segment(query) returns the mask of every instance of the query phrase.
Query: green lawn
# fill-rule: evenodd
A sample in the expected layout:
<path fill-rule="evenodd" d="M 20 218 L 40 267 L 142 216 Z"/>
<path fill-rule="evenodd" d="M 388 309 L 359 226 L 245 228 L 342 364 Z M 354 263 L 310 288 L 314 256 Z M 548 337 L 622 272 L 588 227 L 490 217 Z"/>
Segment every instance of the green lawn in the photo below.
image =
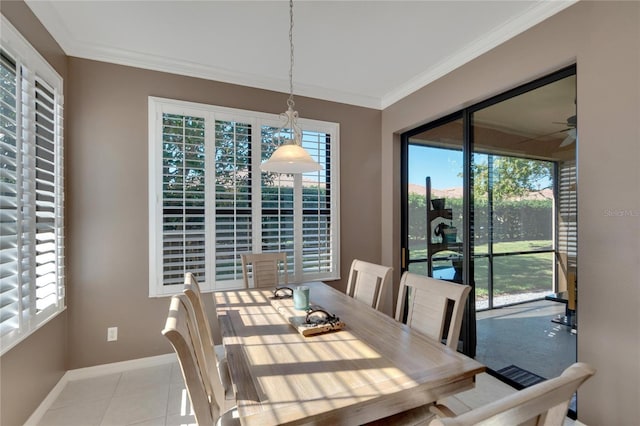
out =
<path fill-rule="evenodd" d="M 549 291 L 553 290 L 553 266 L 554 258 L 553 253 L 530 253 L 517 255 L 495 256 L 493 265 L 494 281 L 494 295 Z M 495 243 L 493 247 L 494 254 L 498 253 L 521 252 L 548 249 L 552 246 L 549 240 L 541 241 L 528 241 Z M 488 276 L 488 259 L 484 257 L 476 257 L 474 264 L 476 296 L 477 299 L 487 298 L 488 294 L 487 290 Z M 417 246 L 411 250 L 411 259 L 426 257 L 426 248 L 423 242 L 422 247 Z M 426 263 L 412 264 L 411 271 L 424 274 L 426 270 Z M 475 251 L 476 256 L 487 253 L 487 244 L 476 246 Z M 434 266 L 451 266 L 449 261 L 434 263 Z"/>

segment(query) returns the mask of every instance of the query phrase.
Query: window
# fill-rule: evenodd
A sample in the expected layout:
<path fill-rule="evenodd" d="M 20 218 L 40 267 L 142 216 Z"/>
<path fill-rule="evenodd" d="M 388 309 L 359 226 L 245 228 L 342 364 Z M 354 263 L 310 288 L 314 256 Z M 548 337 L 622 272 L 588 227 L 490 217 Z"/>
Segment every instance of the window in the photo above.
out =
<path fill-rule="evenodd" d="M 62 150 L 62 79 L 13 27 L 3 16 L 0 55 L 0 325 L 1 353 L 4 353 L 64 309 L 64 268 Z"/>
<path fill-rule="evenodd" d="M 161 296 L 181 291 L 185 271 L 193 272 L 208 290 L 242 287 L 241 253 L 283 251 L 287 253 L 290 281 L 321 280 L 339 278 L 339 231 L 338 124 L 304 119 L 298 120 L 303 129 L 303 146 L 324 168 L 319 172 L 291 175 L 283 175 L 261 172 L 260 165 L 277 147 L 271 136 L 283 122 L 275 115 L 151 97 L 149 101 L 150 265 L 150 296 Z"/>

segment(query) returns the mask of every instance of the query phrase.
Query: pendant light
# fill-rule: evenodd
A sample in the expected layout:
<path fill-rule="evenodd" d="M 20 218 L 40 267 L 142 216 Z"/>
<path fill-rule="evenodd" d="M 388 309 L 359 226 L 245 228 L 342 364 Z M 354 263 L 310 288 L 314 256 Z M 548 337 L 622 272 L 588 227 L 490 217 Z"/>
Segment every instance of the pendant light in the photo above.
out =
<path fill-rule="evenodd" d="M 293 91 L 293 63 L 294 59 L 293 34 L 293 0 L 289 0 L 290 20 L 289 36 L 290 48 L 289 87 L 289 96 L 287 102 L 288 110 L 280 115 L 286 122 L 273 135 L 273 139 L 281 144 L 273 153 L 269 159 L 261 164 L 262 171 L 287 174 L 313 172 L 321 170 L 321 166 L 316 162 L 302 146 L 302 130 L 297 122 L 298 118 L 298 112 L 294 110 Z"/>

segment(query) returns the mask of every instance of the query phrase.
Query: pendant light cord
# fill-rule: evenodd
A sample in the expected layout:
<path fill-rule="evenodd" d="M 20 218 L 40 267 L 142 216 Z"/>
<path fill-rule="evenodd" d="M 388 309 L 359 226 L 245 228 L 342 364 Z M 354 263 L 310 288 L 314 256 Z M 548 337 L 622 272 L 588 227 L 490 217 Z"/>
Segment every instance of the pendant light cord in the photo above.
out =
<path fill-rule="evenodd" d="M 293 73 L 294 55 L 293 32 L 294 21 L 293 20 L 293 0 L 289 0 L 290 16 L 290 27 L 289 31 L 290 53 L 289 81 L 289 86 L 290 92 L 289 97 L 287 101 L 287 105 L 293 110 L 295 104 L 293 98 Z"/>

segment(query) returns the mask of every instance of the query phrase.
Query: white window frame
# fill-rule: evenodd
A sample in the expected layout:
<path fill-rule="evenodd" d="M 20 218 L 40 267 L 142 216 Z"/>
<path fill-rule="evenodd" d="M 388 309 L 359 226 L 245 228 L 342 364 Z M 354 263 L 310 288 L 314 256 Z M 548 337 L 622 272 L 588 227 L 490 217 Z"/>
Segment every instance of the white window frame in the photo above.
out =
<path fill-rule="evenodd" d="M 182 291 L 182 284 L 164 285 L 163 280 L 163 246 L 162 242 L 163 222 L 163 185 L 162 178 L 163 166 L 162 162 L 163 150 L 163 113 L 205 118 L 205 181 L 206 185 L 205 212 L 206 239 L 205 282 L 200 283 L 203 291 L 210 291 L 240 288 L 244 285 L 241 279 L 218 281 L 208 278 L 216 276 L 214 259 L 215 247 L 215 207 L 213 202 L 215 189 L 214 176 L 215 165 L 212 153 L 215 148 L 215 136 L 213 131 L 216 121 L 232 121 L 250 124 L 252 128 L 251 162 L 253 171 L 260 169 L 262 140 L 261 135 L 262 126 L 280 127 L 284 122 L 279 115 L 156 97 L 148 97 L 149 139 L 149 297 L 160 297 L 175 294 Z M 331 167 L 331 197 L 330 201 L 331 221 L 331 273 L 308 274 L 302 273 L 302 249 L 298 246 L 291 261 L 298 266 L 289 275 L 289 282 L 340 279 L 340 220 L 339 133 L 339 124 L 315 120 L 300 118 L 298 122 L 304 131 L 322 132 L 330 135 L 331 143 L 329 163 Z M 261 251 L 261 223 L 258 219 L 262 218 L 261 185 L 260 179 L 253 178 L 252 183 L 252 251 L 257 252 Z M 296 244 L 301 244 L 302 224 L 301 214 L 302 210 L 301 191 L 302 175 L 298 174 L 294 176 L 294 183 L 299 190 L 296 195 L 299 197 L 294 206 Z"/>
<path fill-rule="evenodd" d="M 19 310 L 10 317 L 17 320 L 17 328 L 2 333 L 0 337 L 0 355 L 4 354 L 66 309 L 65 299 L 64 243 L 63 120 L 63 79 L 3 15 L 1 17 L 0 46 L 16 63 L 17 68 L 16 151 L 20 153 L 16 161 L 17 165 L 16 178 L 18 182 L 17 229 L 22 229 L 22 237 L 18 240 L 17 271 L 4 277 L 13 277 L 17 283 L 18 299 L 13 301 Z M 53 241 L 45 248 L 46 260 L 37 259 L 35 211 L 50 215 L 36 207 L 36 138 L 35 105 L 36 81 L 46 86 L 47 91 L 51 90 L 53 95 L 52 152 L 53 160 L 49 163 L 53 170 L 53 179 L 50 183 L 53 188 L 53 202 L 46 206 L 53 209 Z M 37 298 L 36 294 L 37 282 L 41 278 L 47 283 L 53 282 L 55 289 L 40 311 L 36 307 Z M 47 271 L 37 270 L 38 262 L 46 262 Z M 6 300 L 2 300 L 0 306 L 5 306 Z M 26 249 L 23 241 L 30 246 Z"/>

